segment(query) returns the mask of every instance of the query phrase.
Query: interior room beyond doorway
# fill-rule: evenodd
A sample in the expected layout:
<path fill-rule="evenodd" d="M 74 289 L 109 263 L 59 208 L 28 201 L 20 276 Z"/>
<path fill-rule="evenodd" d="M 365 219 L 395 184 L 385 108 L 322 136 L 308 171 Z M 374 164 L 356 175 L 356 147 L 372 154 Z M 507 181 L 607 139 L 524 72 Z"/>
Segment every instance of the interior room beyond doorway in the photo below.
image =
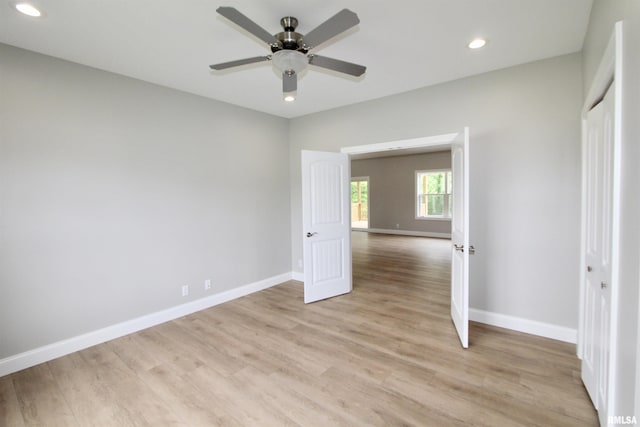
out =
<path fill-rule="evenodd" d="M 451 234 L 451 215 L 448 207 L 451 196 L 450 178 L 451 164 L 451 150 L 440 151 L 400 155 L 404 151 L 384 152 L 385 156 L 351 156 L 351 212 L 352 228 L 356 230 L 390 234 L 412 235 L 426 237 L 450 238 Z"/>

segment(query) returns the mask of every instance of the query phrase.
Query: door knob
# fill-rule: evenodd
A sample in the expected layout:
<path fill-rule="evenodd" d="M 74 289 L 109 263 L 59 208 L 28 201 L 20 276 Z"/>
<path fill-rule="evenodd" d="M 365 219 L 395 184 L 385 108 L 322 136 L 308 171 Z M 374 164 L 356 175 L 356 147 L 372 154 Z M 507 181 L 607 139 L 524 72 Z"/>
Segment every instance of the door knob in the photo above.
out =
<path fill-rule="evenodd" d="M 473 245 L 470 245 L 469 248 L 469 254 L 471 255 L 475 254 L 475 249 Z"/>
<path fill-rule="evenodd" d="M 587 266 L 587 272 L 592 272 L 592 270 L 593 270 L 591 266 Z"/>
<path fill-rule="evenodd" d="M 306 237 L 310 238 L 311 237 L 317 234 L 316 232 L 307 232 Z"/>
<path fill-rule="evenodd" d="M 601 283 L 601 289 L 603 289 L 607 288 L 607 283 L 603 281 Z"/>
<path fill-rule="evenodd" d="M 464 245 L 460 245 L 460 246 L 456 244 L 454 244 L 454 247 L 456 251 L 464 252 Z"/>

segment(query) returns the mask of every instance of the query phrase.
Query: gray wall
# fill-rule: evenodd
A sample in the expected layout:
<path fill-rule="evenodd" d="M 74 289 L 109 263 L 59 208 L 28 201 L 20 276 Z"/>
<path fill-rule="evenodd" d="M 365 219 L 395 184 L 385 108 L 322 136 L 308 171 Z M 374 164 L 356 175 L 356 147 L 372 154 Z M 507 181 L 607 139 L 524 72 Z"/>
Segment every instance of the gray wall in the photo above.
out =
<path fill-rule="evenodd" d="M 395 230 L 398 223 L 400 230 L 447 234 L 451 234 L 451 220 L 433 220 L 415 219 L 416 206 L 415 185 L 415 171 L 433 169 L 451 169 L 451 151 L 420 154 L 356 160 L 351 160 L 351 177 L 369 176 L 369 198 L 370 228 L 377 229 Z"/>
<path fill-rule="evenodd" d="M 414 138 L 460 131 L 468 125 L 471 131 L 471 240 L 478 251 L 472 259 L 470 307 L 572 328 L 577 328 L 578 312 L 580 187 L 580 110 L 582 102 L 581 54 L 573 54 L 492 72 L 377 100 L 294 119 L 290 126 L 290 143 L 292 219 L 292 265 L 297 266 L 302 253 L 300 153 L 301 149 L 337 151 L 342 147 Z"/>
<path fill-rule="evenodd" d="M 640 36 L 640 0 L 596 0 L 593 5 L 588 31 L 585 39 L 583 68 L 585 94 L 588 91 L 605 48 L 613 31 L 614 23 L 620 20 L 624 22 L 623 49 L 623 68 L 622 165 L 622 185 L 621 260 L 618 323 L 620 327 L 618 339 L 618 351 L 616 380 L 618 386 L 616 392 L 617 407 L 612 415 L 635 415 L 640 417 L 640 373 L 637 365 L 640 354 L 640 327 L 638 322 L 640 271 L 640 230 L 637 222 L 640 217 L 640 198 L 637 193 L 640 186 L 640 134 L 637 123 L 640 116 Z"/>
<path fill-rule="evenodd" d="M 288 121 L 281 119 L 0 44 L 0 358 L 206 296 L 202 281 L 212 279 L 214 293 L 291 271 L 288 154 Z M 184 298 L 179 293 L 182 284 L 191 284 L 191 296 Z"/>

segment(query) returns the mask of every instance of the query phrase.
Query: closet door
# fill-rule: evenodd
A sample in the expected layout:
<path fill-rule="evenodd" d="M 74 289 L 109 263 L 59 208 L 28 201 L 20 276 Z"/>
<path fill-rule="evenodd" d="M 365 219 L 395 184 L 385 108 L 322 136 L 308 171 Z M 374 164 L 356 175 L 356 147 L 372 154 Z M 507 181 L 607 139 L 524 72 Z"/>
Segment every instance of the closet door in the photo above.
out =
<path fill-rule="evenodd" d="M 584 288 L 585 292 L 584 305 L 584 346 L 582 364 L 582 379 L 593 403 L 601 416 L 606 413 L 608 394 L 609 353 L 611 306 L 612 252 L 612 229 L 614 132 L 613 120 L 614 114 L 614 90 L 612 85 L 608 90 L 603 100 L 587 114 L 587 134 L 584 159 L 586 199 L 585 244 L 585 258 L 586 268 Z"/>

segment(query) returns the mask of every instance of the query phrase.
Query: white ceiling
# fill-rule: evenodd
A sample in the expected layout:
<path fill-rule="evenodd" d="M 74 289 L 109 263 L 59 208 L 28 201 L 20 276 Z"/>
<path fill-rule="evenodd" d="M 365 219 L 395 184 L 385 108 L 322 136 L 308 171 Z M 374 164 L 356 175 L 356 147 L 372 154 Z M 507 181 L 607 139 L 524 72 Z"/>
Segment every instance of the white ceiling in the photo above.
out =
<path fill-rule="evenodd" d="M 403 92 L 488 71 L 581 50 L 590 12 L 592 0 L 407 0 L 385 1 L 357 0 L 303 2 L 298 0 L 186 0 L 34 0 L 30 2 L 46 12 L 46 18 L 30 18 L 17 13 L 7 0 L 0 1 L 0 42 L 279 116 L 290 118 Z M 320 54 L 368 66 L 366 74 L 358 79 L 310 67 L 301 76 L 298 83 L 298 99 L 292 103 L 282 102 L 281 81 L 269 63 L 256 64 L 231 72 L 213 73 L 207 65 L 270 53 L 263 43 L 217 14 L 214 10 L 221 5 L 235 7 L 271 33 L 280 32 L 279 18 L 290 14 L 300 21 L 297 31 L 304 34 L 345 7 L 357 13 L 361 21 L 360 25 L 315 50 Z M 490 40 L 485 48 L 474 52 L 466 47 L 467 42 L 478 35 Z"/>

